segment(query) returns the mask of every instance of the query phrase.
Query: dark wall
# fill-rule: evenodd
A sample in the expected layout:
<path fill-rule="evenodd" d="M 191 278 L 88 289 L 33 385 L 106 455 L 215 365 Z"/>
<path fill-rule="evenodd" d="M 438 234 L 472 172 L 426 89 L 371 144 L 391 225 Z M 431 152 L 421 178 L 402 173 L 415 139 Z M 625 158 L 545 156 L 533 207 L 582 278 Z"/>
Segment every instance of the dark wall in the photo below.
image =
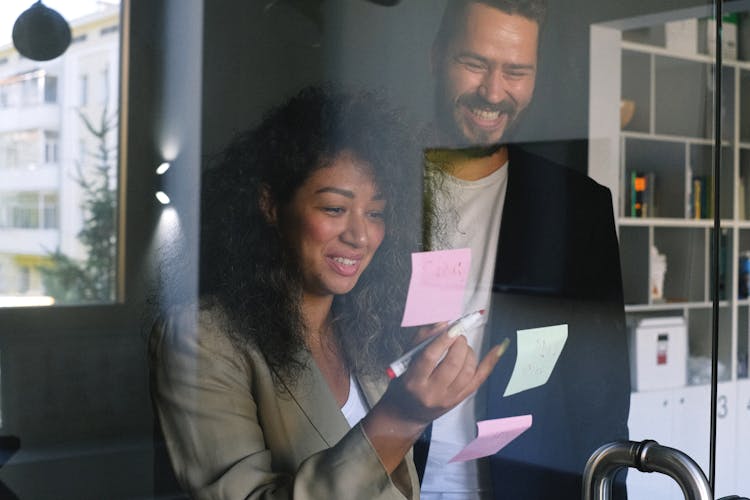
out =
<path fill-rule="evenodd" d="M 329 81 L 381 90 L 402 106 L 407 106 L 406 114 L 422 119 L 429 101 L 424 98 L 430 93 L 428 57 L 432 34 L 437 26 L 440 1 L 406 1 L 395 7 L 383 7 L 361 0 L 296 1 L 288 0 L 267 3 L 230 0 L 206 3 L 204 42 L 205 66 L 203 87 L 204 123 L 203 138 L 204 154 L 209 157 L 223 146 L 232 134 L 255 123 L 268 106 L 279 103 L 305 85 Z"/>
<path fill-rule="evenodd" d="M 394 7 L 379 6 L 363 0 L 326 0 L 322 1 L 278 0 L 268 11 L 264 7 L 269 2 L 247 2 L 236 0 L 207 1 L 204 39 L 205 61 L 204 84 L 204 153 L 210 154 L 220 149 L 234 132 L 255 122 L 262 110 L 306 84 L 329 80 L 381 89 L 397 104 L 404 107 L 406 115 L 417 125 L 430 121 L 433 97 L 429 61 L 430 47 L 446 0 L 404 0 Z M 542 38 L 541 65 L 534 102 L 518 135 L 519 142 L 585 140 L 588 134 L 589 28 L 591 24 L 707 4 L 696 0 L 631 0 L 627 1 L 575 0 L 550 0 L 548 19 Z"/>
<path fill-rule="evenodd" d="M 173 277 L 163 271 L 173 269 L 169 260 L 181 259 L 180 270 L 190 269 L 196 262 L 197 197 L 200 166 L 202 3 L 179 0 L 157 0 L 147 2 L 131 1 L 130 26 L 122 25 L 128 45 L 122 107 L 126 112 L 121 123 L 128 141 L 121 143 L 124 172 L 121 203 L 125 264 L 123 276 L 126 292 L 121 303 L 111 305 L 0 310 L 0 357 L 3 420 L 0 435 L 18 436 L 22 447 L 0 470 L 0 497 L 28 499 L 84 499 L 151 498 L 153 494 L 153 418 L 150 401 L 146 347 L 147 333 L 160 304 L 174 291 Z M 178 174 L 171 177 L 167 185 L 176 202 L 165 210 L 154 200 L 156 165 L 168 158 Z M 181 284 L 194 288 L 198 277 L 194 269 Z"/>
<path fill-rule="evenodd" d="M 522 139 L 535 141 L 583 138 L 588 137 L 589 61 L 589 29 L 591 24 L 611 21 L 709 4 L 698 0 L 662 0 L 658 1 L 640 0 L 617 1 L 575 0 L 549 0 L 548 20 L 542 38 L 542 58 L 534 105 L 529 115 Z"/>

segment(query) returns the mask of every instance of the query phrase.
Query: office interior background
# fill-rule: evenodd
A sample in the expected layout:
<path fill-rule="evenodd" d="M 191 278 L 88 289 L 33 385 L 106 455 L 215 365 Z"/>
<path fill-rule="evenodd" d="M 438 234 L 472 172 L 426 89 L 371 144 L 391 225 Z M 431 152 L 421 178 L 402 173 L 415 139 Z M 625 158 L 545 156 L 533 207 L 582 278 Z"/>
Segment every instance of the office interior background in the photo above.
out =
<path fill-rule="evenodd" d="M 146 343 L 151 322 L 168 304 L 197 297 L 200 174 L 235 133 L 257 122 L 264 110 L 308 84 L 329 81 L 378 89 L 401 108 L 415 130 L 429 122 L 434 98 L 428 55 L 445 1 L 403 0 L 390 7 L 363 0 L 223 0 L 91 1 L 90 10 L 71 14 L 72 43 L 63 56 L 41 63 L 20 57 L 8 39 L 0 40 L 0 422 L 0 437 L 10 438 L 0 454 L 0 490 L 21 499 L 170 498 L 174 492 L 163 480 L 149 391 Z M 708 469 L 712 303 L 713 185 L 716 45 L 711 37 L 713 3 L 690 0 L 567 0 L 551 2 L 541 41 L 540 67 L 534 101 L 515 139 L 534 152 L 585 172 L 611 189 L 620 240 L 627 315 L 633 342 L 630 364 L 669 348 L 671 377 L 653 376 L 648 363 L 634 373 L 630 426 L 631 440 L 651 438 L 683 450 Z M 750 388 L 747 357 L 750 350 L 750 205 L 750 34 L 750 3 L 743 1 L 724 1 L 726 39 L 722 64 L 720 220 L 719 386 L 716 495 L 750 494 Z M 95 287 L 79 283 L 76 294 L 54 267 L 70 261 L 85 269 L 94 249 L 79 236 L 91 221 L 84 204 L 97 196 L 109 197 L 113 210 L 104 212 L 111 234 Z M 682 498 L 671 480 L 630 473 L 631 498 Z M 642 343 L 648 326 L 670 321 L 670 345 Z M 157 190 L 170 196 L 166 206 L 155 198 Z M 97 179 L 100 189 L 87 188 L 83 179 Z M 165 161 L 171 166 L 163 176 L 154 171 Z"/>

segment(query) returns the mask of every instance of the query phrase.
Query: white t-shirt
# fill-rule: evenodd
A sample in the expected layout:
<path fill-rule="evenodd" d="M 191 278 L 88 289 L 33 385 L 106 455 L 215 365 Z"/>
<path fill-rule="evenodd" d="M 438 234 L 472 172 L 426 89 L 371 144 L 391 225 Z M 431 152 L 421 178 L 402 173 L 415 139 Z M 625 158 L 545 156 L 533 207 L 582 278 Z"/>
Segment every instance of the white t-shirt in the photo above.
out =
<path fill-rule="evenodd" d="M 349 394 L 344 406 L 341 407 L 341 411 L 351 427 L 353 427 L 368 413 L 368 407 L 364 397 L 355 378 L 350 375 L 350 383 Z"/>
<path fill-rule="evenodd" d="M 484 329 L 488 315 L 502 212 L 507 188 L 508 169 L 507 162 L 499 169 L 478 181 L 467 181 L 448 176 L 435 194 L 435 208 L 442 222 L 440 229 L 441 233 L 434 236 L 433 248 L 471 248 L 471 265 L 464 302 L 463 314 L 485 308 L 484 322 L 467 335 L 467 340 L 479 357 L 482 352 Z M 488 476 L 479 470 L 486 465 L 486 461 L 472 461 L 453 463 L 447 462 L 476 436 L 475 397 L 471 396 L 447 413 L 433 422 L 432 435 L 426 468 L 421 491 L 421 500 L 476 500 L 489 496 Z"/>

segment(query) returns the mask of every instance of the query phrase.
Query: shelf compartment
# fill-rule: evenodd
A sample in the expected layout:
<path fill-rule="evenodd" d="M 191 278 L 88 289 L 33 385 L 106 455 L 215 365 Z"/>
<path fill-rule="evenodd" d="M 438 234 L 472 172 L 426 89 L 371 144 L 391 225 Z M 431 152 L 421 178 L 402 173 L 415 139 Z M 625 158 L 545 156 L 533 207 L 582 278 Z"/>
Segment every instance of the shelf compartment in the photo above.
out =
<path fill-rule="evenodd" d="M 713 66 L 702 62 L 667 56 L 653 56 L 655 77 L 654 90 L 655 133 L 693 137 L 711 138 L 713 134 L 714 107 L 713 100 Z M 734 99 L 733 68 L 725 67 L 722 74 L 724 95 L 722 118 L 722 138 L 728 140 L 733 137 L 733 117 Z"/>
<path fill-rule="evenodd" d="M 688 171 L 692 173 L 692 177 L 698 176 L 707 181 L 705 184 L 706 188 L 713 189 L 712 181 L 713 177 L 713 171 L 714 147 L 703 145 L 694 144 L 689 146 L 689 167 Z M 733 219 L 733 214 L 734 201 L 733 176 L 730 174 L 733 163 L 733 156 L 731 148 L 727 147 L 722 147 L 722 163 L 725 167 L 721 176 L 720 183 L 720 214 L 722 219 Z M 705 199 L 709 202 L 710 206 L 707 212 L 707 216 L 701 218 L 713 219 L 713 193 L 707 193 Z"/>
<path fill-rule="evenodd" d="M 735 256 L 734 263 L 736 267 L 738 275 L 738 305 L 750 305 L 750 296 L 743 293 L 743 276 L 739 276 L 740 268 L 740 260 L 743 254 L 750 252 L 750 229 L 740 229 L 738 233 L 739 234 L 738 255 Z M 746 280 L 745 284 L 747 284 Z"/>
<path fill-rule="evenodd" d="M 697 370 L 696 365 L 703 368 L 704 376 L 710 377 L 712 308 L 685 309 L 674 303 L 663 308 L 628 313 L 628 324 L 630 329 L 643 319 L 650 318 L 673 317 L 683 317 L 687 326 L 688 344 L 688 357 L 693 359 L 694 371 Z M 721 364 L 719 376 L 719 381 L 727 381 L 731 379 L 731 307 L 726 304 L 719 309 L 719 360 Z M 701 385 L 709 383 L 709 379 L 697 377 L 690 378 L 689 370 L 688 385 Z"/>
<path fill-rule="evenodd" d="M 688 330 L 688 353 L 693 358 L 702 358 L 703 361 L 710 360 L 711 356 L 712 309 L 707 310 L 691 310 L 687 316 Z M 721 364 L 718 375 L 719 381 L 727 381 L 732 379 L 732 359 L 731 354 L 732 350 L 731 335 L 731 310 L 727 307 L 719 307 L 719 347 L 718 359 Z M 698 382 L 689 378 L 688 383 L 692 385 L 706 383 L 705 379 Z"/>
<path fill-rule="evenodd" d="M 625 152 L 623 174 L 623 184 L 627 189 L 622 190 L 623 194 L 621 206 L 623 215 L 630 215 L 630 176 L 632 172 L 649 172 L 654 174 L 653 198 L 654 202 L 653 212 L 649 216 L 676 218 L 684 218 L 686 214 L 686 182 L 674 182 L 674 178 L 685 179 L 686 149 L 683 144 L 634 139 L 624 139 Z"/>
<path fill-rule="evenodd" d="M 635 101 L 635 109 L 632 119 L 622 130 L 646 133 L 650 132 L 650 110 L 651 106 L 650 75 L 650 67 L 651 55 L 625 50 L 622 53 L 622 73 L 621 88 L 622 99 Z"/>
<path fill-rule="evenodd" d="M 624 50 L 647 54 L 651 54 L 675 57 L 674 51 L 666 48 L 663 44 L 659 45 L 651 42 L 637 39 L 637 37 L 629 37 L 625 35 L 628 33 L 643 30 L 631 30 L 623 32 L 623 40 L 621 45 Z M 688 60 L 696 61 L 708 64 L 715 64 L 715 58 L 704 53 L 695 52 L 697 53 L 680 53 L 677 57 Z M 744 58 L 735 60 L 723 58 L 722 64 L 727 67 L 746 69 L 750 70 L 750 61 Z"/>
<path fill-rule="evenodd" d="M 622 32 L 623 47 L 632 45 L 636 49 L 642 51 L 649 51 L 658 48 L 664 49 L 666 42 L 664 25 L 640 28 L 626 30 Z"/>
<path fill-rule="evenodd" d="M 707 231 L 703 229 L 659 227 L 653 229 L 653 242 L 659 252 L 666 255 L 667 263 L 667 269 L 664 282 L 664 301 L 697 302 L 707 301 L 707 279 L 705 270 L 709 261 L 707 239 Z"/>
<path fill-rule="evenodd" d="M 750 151 L 744 149 L 739 151 L 739 176 L 737 189 L 738 201 L 738 215 L 739 219 L 746 221 L 750 220 Z"/>
<path fill-rule="evenodd" d="M 732 254 L 734 231 L 725 228 L 720 230 L 720 234 L 719 273 L 719 295 L 720 303 L 729 300 L 732 295 L 733 277 L 737 271 L 737 260 Z M 712 228 L 708 233 L 709 243 L 709 254 L 707 255 L 706 272 L 706 278 L 709 285 L 707 299 L 710 301 L 713 297 L 713 281 L 711 256 L 711 252 L 714 242 L 714 232 Z"/>
<path fill-rule="evenodd" d="M 739 116 L 742 118 L 750 116 L 750 70 L 744 69 L 740 69 L 740 89 Z M 745 119 L 740 121 L 740 142 L 746 143 L 750 142 L 750 120 Z"/>
<path fill-rule="evenodd" d="M 748 366 L 750 353 L 750 308 L 747 305 L 738 307 L 737 342 L 737 378 L 748 378 L 749 372 Z"/>
<path fill-rule="evenodd" d="M 708 228 L 674 227 L 658 227 L 620 226 L 621 261 L 625 302 L 629 306 L 655 304 L 651 298 L 650 287 L 650 268 L 649 257 L 651 244 L 655 245 L 659 252 L 666 255 L 667 269 L 664 277 L 663 300 L 656 304 L 667 303 L 679 308 L 681 303 L 701 303 L 709 300 L 708 278 L 706 272 L 709 255 Z"/>
<path fill-rule="evenodd" d="M 621 263 L 625 304 L 649 304 L 649 229 L 645 227 L 630 227 L 622 226 L 620 230 Z"/>

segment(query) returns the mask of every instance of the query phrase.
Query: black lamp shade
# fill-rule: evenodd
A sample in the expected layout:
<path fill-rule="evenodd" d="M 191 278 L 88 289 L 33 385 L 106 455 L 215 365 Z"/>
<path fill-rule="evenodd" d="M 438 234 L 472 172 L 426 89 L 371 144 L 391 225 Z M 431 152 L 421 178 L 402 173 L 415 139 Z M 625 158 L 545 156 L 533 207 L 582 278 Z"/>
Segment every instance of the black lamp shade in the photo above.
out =
<path fill-rule="evenodd" d="M 14 25 L 12 35 L 14 45 L 20 54 L 32 60 L 44 61 L 56 58 L 65 52 L 71 41 L 71 31 L 67 22 L 58 12 L 43 5 L 39 0 L 19 16 Z"/>

